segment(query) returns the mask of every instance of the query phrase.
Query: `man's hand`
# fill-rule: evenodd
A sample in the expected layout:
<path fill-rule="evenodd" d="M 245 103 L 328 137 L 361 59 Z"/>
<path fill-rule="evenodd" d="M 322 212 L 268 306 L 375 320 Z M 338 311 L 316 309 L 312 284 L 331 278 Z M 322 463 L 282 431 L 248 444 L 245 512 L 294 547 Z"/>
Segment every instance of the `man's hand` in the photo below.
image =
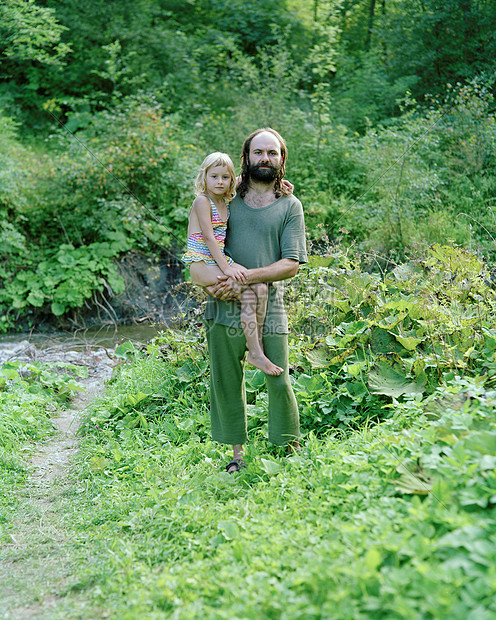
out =
<path fill-rule="evenodd" d="M 217 276 L 219 283 L 211 286 L 207 287 L 207 292 L 212 296 L 218 299 L 225 300 L 232 300 L 237 299 L 242 288 L 242 286 L 232 278 L 224 275 L 222 276 Z"/>
<path fill-rule="evenodd" d="M 226 275 L 217 275 L 218 283 L 205 288 L 206 292 L 213 297 L 223 300 L 239 299 L 239 295 L 245 286 L 260 282 L 275 282 L 288 279 L 294 277 L 298 271 L 299 264 L 298 260 L 285 258 L 264 267 L 248 269 L 246 271 L 247 275 L 246 284 L 242 285 Z"/>

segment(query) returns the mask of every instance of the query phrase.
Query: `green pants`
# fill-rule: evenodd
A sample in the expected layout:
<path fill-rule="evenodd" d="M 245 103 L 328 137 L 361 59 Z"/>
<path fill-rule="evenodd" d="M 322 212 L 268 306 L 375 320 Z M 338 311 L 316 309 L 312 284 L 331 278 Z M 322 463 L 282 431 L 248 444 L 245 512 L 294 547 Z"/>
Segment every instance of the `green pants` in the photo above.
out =
<path fill-rule="evenodd" d="M 225 326 L 209 320 L 206 323 L 207 339 L 210 361 L 210 403 L 212 438 L 219 442 L 233 445 L 246 443 L 247 438 L 246 399 L 244 377 L 244 358 L 246 351 L 246 342 L 243 330 Z M 288 334 L 264 334 L 263 345 L 266 356 L 275 364 L 285 369 L 280 376 L 265 375 L 269 400 L 268 413 L 269 441 L 278 445 L 283 445 L 299 437 L 299 415 L 296 401 L 289 378 L 288 365 Z"/>

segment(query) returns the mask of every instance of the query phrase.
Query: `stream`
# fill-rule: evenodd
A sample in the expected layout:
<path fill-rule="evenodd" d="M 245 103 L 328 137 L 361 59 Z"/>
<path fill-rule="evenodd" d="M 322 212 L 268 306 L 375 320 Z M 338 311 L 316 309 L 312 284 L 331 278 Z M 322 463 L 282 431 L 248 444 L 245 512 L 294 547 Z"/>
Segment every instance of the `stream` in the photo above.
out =
<path fill-rule="evenodd" d="M 129 341 L 139 344 L 147 342 L 160 333 L 166 327 L 162 325 L 152 326 L 148 325 L 124 325 L 116 327 L 106 326 L 70 332 L 64 331 L 45 333 L 11 333 L 0 336 L 0 365 L 10 362 L 32 363 L 37 362 L 62 362 L 88 367 L 88 378 L 77 380 L 83 384 L 85 391 L 74 396 L 73 404 L 76 409 L 84 407 L 83 401 L 88 402 L 98 393 L 102 391 L 105 382 L 109 380 L 117 360 L 113 354 L 118 344 Z"/>
<path fill-rule="evenodd" d="M 95 362 L 97 358 L 101 357 L 109 359 L 111 354 L 119 344 L 125 341 L 132 341 L 138 343 L 146 342 L 159 334 L 166 326 L 134 325 L 124 325 L 116 327 L 112 325 L 75 331 L 57 331 L 46 333 L 8 333 L 0 336 L 0 364 L 10 361 L 35 362 L 50 362 L 59 361 L 86 365 L 86 362 Z"/>

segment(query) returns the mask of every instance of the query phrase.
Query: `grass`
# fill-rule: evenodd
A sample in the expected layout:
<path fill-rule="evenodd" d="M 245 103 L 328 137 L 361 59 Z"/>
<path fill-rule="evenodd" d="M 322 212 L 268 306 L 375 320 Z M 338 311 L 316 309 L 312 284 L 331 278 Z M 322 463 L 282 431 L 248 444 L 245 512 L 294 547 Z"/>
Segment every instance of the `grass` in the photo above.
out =
<path fill-rule="evenodd" d="M 8 533 L 12 510 L 18 505 L 19 499 L 16 492 L 24 486 L 27 476 L 26 458 L 35 443 L 50 436 L 53 432 L 53 428 L 50 422 L 50 415 L 56 411 L 59 405 L 54 397 L 41 393 L 33 393 L 19 382 L 13 382 L 8 391 L 0 391 L 0 495 L 3 499 L 0 503 L 0 541 L 4 541 Z"/>
<path fill-rule="evenodd" d="M 272 453 L 261 436 L 253 437 L 243 473 L 230 476 L 222 470 L 228 455 L 209 441 L 187 441 L 174 446 L 154 433 L 137 432 L 131 439 L 119 441 L 119 451 L 107 435 L 88 438 L 83 445 L 77 475 L 65 497 L 72 510 L 67 525 L 76 566 L 64 593 L 60 617 L 70 612 L 67 602 L 73 592 L 113 618 L 128 618 L 352 618 L 489 617 L 496 612 L 491 564 L 494 556 L 495 512 L 491 503 L 463 505 L 463 495 L 470 487 L 466 469 L 461 467 L 449 478 L 431 481 L 432 489 L 405 494 L 398 487 L 398 469 L 414 443 L 422 449 L 424 436 L 433 430 L 427 421 L 418 422 L 414 433 L 402 436 L 403 417 L 346 436 L 308 437 L 300 454 L 287 458 Z M 454 425 L 465 414 L 452 412 Z M 481 408 L 480 402 L 471 409 L 475 416 Z M 442 486 L 445 480 L 454 485 L 449 490 Z M 480 494 L 488 500 L 488 490 Z"/>
<path fill-rule="evenodd" d="M 475 381 L 456 380 L 427 398 L 413 397 L 396 404 L 391 418 L 355 431 L 329 432 L 320 437 L 308 432 L 301 454 L 288 457 L 266 443 L 264 423 L 253 415 L 246 470 L 229 477 L 223 470 L 229 453 L 210 441 L 205 425 L 202 378 L 183 383 L 171 380 L 184 365 L 171 333 L 166 350 L 175 363 L 169 363 L 155 346 L 123 368 L 91 411 L 71 492 L 73 509 L 69 525 L 78 565 L 65 594 L 77 593 L 114 618 L 311 618 L 449 618 L 490 617 L 494 612 L 494 581 L 490 567 L 494 551 L 496 481 L 493 475 L 490 447 L 495 430 L 493 411 L 494 396 Z M 135 396 L 138 385 L 155 397 L 139 402 L 146 426 L 124 409 L 103 427 L 93 421 L 104 411 L 114 411 L 124 392 Z M 180 417 L 171 400 L 201 395 Z M 170 417 L 178 424 L 193 419 L 184 435 L 169 432 Z M 157 382 L 170 393 L 157 394 Z"/>

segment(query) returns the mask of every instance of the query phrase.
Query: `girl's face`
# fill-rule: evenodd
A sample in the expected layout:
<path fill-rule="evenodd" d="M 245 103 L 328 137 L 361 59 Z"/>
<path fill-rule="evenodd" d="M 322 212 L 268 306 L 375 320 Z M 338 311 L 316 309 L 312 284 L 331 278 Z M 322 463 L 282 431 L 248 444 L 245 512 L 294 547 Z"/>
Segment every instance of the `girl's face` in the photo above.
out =
<path fill-rule="evenodd" d="M 228 166 L 219 165 L 210 167 L 207 171 L 205 180 L 207 193 L 213 196 L 224 196 L 229 189 L 231 181 L 231 176 L 227 167 Z"/>

